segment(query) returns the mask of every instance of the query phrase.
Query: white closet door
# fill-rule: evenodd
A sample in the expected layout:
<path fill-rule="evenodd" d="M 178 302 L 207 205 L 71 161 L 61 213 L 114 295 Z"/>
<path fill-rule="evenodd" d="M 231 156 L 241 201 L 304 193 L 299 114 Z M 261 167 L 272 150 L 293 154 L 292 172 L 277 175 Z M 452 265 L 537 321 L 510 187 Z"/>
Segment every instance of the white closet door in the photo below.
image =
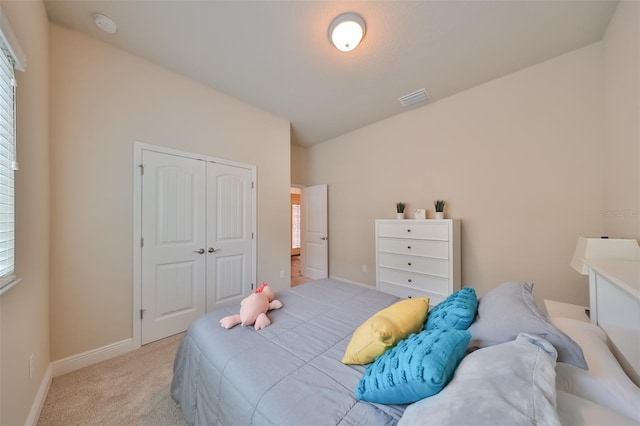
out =
<path fill-rule="evenodd" d="M 143 310 L 141 332 L 142 345 L 186 330 L 191 322 L 205 313 L 206 223 L 206 162 L 173 155 L 144 150 L 142 154 L 144 169 L 142 180 L 142 274 L 141 305 Z"/>
<path fill-rule="evenodd" d="M 252 173 L 250 169 L 216 163 L 207 163 L 207 216 L 209 220 L 207 226 L 207 311 L 211 311 L 221 304 L 235 301 L 239 303 L 253 289 L 253 263 L 252 196 Z"/>

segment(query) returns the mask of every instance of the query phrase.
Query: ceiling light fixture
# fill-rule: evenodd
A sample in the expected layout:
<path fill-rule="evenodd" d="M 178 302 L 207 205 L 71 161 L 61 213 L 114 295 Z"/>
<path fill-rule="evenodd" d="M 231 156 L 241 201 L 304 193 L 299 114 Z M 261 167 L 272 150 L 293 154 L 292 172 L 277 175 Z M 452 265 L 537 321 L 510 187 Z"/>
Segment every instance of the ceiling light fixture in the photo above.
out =
<path fill-rule="evenodd" d="M 364 37 L 366 30 L 365 22 L 361 16 L 352 12 L 348 12 L 337 16 L 331 23 L 329 27 L 329 38 L 335 47 L 340 51 L 347 52 L 356 48 Z"/>
<path fill-rule="evenodd" d="M 97 13 L 93 15 L 95 24 L 99 29 L 110 34 L 114 34 L 118 31 L 117 25 L 112 19 L 102 14 Z"/>

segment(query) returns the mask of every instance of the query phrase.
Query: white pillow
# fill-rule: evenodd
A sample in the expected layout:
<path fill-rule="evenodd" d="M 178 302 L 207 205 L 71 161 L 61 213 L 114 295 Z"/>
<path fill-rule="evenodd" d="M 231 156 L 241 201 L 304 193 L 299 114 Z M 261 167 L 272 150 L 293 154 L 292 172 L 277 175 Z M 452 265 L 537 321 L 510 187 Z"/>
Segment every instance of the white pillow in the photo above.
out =
<path fill-rule="evenodd" d="M 609 408 L 628 417 L 640 422 L 640 389 L 627 376 L 608 347 L 606 333 L 594 324 L 572 319 L 555 317 L 550 319 L 553 323 L 582 347 L 585 358 L 589 366 L 589 370 L 585 371 L 565 363 L 556 363 L 556 380 L 557 390 L 567 392 Z"/>
<path fill-rule="evenodd" d="M 569 363 L 583 369 L 588 369 L 582 350 L 578 344 L 554 325 L 540 312 L 533 295 L 533 283 L 522 281 L 511 281 L 502 284 L 488 292 L 479 299 L 477 314 L 475 320 L 468 329 L 472 336 L 470 343 L 470 349 L 481 348 L 513 340 L 520 333 L 527 333 L 541 336 L 556 348 L 558 355 L 557 361 Z"/>
<path fill-rule="evenodd" d="M 605 425 L 628 426 L 637 426 L 638 422 L 636 420 L 629 418 L 607 408 L 577 396 L 561 391 L 557 391 L 557 410 L 561 424 L 566 425 L 599 426 Z"/>
<path fill-rule="evenodd" d="M 557 351 L 549 342 L 538 336 L 522 333 L 512 341 L 477 350 L 469 354 L 462 360 L 449 384 L 439 393 L 409 405 L 398 423 L 398 426 L 425 425 L 443 426 L 478 425 L 560 425 L 556 408 L 555 372 L 554 368 Z"/>

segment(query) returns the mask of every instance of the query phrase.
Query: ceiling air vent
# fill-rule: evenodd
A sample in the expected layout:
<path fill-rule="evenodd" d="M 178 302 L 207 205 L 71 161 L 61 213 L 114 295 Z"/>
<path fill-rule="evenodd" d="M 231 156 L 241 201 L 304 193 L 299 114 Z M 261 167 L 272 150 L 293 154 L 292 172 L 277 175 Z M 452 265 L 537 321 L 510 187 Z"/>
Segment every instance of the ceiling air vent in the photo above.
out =
<path fill-rule="evenodd" d="M 411 93 L 410 93 L 399 98 L 398 99 L 403 106 L 406 107 L 428 100 L 430 96 L 424 88 Z"/>

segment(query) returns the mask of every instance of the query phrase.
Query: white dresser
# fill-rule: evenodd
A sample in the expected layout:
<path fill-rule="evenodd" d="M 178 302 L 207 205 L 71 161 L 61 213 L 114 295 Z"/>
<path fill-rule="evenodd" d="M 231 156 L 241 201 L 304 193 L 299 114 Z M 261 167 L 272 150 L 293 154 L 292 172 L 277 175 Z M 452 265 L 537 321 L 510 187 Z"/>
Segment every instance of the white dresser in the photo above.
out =
<path fill-rule="evenodd" d="M 404 298 L 415 297 L 430 297 L 430 306 L 434 306 L 461 287 L 460 250 L 460 220 L 449 219 L 435 220 L 410 220 L 376 220 L 375 226 L 376 238 L 376 282 L 378 290 Z"/>
<path fill-rule="evenodd" d="M 640 260 L 596 259 L 585 261 L 589 268 L 590 306 L 590 314 L 591 322 L 601 327 L 607 334 L 613 349 L 619 361 L 631 379 L 640 387 Z"/>

